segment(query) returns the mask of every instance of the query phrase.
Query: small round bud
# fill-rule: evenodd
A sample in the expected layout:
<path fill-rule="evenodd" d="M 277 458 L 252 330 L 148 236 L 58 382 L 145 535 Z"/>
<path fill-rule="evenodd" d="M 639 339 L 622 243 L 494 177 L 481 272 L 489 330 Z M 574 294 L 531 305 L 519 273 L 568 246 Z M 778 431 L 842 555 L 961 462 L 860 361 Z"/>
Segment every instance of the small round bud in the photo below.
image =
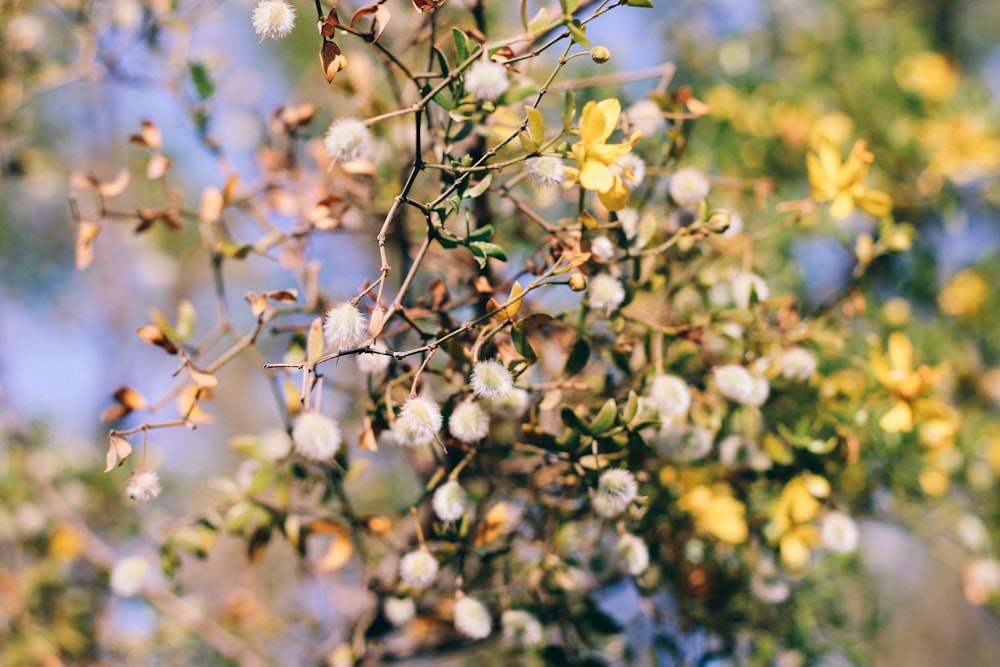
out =
<path fill-rule="evenodd" d="M 456 480 L 449 480 L 435 491 L 432 502 L 432 506 L 435 514 L 441 521 L 455 521 L 461 518 L 465 511 L 467 500 L 466 492 Z"/>
<path fill-rule="evenodd" d="M 395 626 L 399 627 L 407 624 L 415 616 L 416 610 L 416 606 L 412 598 L 400 598 L 390 597 L 385 600 L 383 604 L 383 610 L 387 619 Z"/>
<path fill-rule="evenodd" d="M 295 451 L 304 457 L 313 460 L 321 461 L 331 459 L 343 442 L 338 424 L 334 420 L 317 412 L 303 412 L 296 420 L 292 433 L 292 437 Z"/>
<path fill-rule="evenodd" d="M 434 400 L 426 397 L 413 397 L 408 399 L 402 408 L 395 425 L 397 440 L 400 445 L 420 446 L 432 443 L 441 429 L 443 418 L 439 406 Z"/>
<path fill-rule="evenodd" d="M 485 438 L 489 431 L 489 417 L 478 403 L 471 401 L 466 401 L 457 405 L 452 412 L 448 424 L 451 435 L 462 442 L 469 443 L 475 443 Z"/>
<path fill-rule="evenodd" d="M 503 398 L 510 394 L 514 387 L 511 373 L 503 364 L 495 359 L 477 362 L 474 366 L 471 377 L 472 388 L 478 397 L 490 400 Z"/>
<path fill-rule="evenodd" d="M 592 48 L 590 54 L 593 61 L 598 64 L 602 64 L 607 63 L 611 56 L 610 52 L 606 47 L 598 45 Z"/>
<path fill-rule="evenodd" d="M 137 470 L 131 474 L 126 483 L 126 493 L 130 499 L 140 502 L 145 502 L 157 497 L 161 493 L 162 489 L 158 475 L 155 471 Z"/>
<path fill-rule="evenodd" d="M 576 292 L 581 292 L 587 289 L 587 281 L 584 275 L 578 273 L 572 275 L 569 279 L 569 285 L 570 289 Z"/>

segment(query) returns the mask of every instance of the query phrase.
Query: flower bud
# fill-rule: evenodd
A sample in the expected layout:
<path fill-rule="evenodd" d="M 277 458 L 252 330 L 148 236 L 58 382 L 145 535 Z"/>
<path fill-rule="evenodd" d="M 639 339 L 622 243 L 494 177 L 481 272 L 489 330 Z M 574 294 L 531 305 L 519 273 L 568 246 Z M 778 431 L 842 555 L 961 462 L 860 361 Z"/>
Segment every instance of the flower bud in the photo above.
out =
<path fill-rule="evenodd" d="M 583 292 L 587 287 L 587 281 L 584 275 L 578 273 L 572 275 L 569 280 L 569 285 L 570 289 L 576 292 Z"/>
<path fill-rule="evenodd" d="M 593 61 L 598 64 L 605 64 L 611 57 L 610 51 L 606 47 L 598 45 L 593 47 L 591 50 L 591 57 Z"/>

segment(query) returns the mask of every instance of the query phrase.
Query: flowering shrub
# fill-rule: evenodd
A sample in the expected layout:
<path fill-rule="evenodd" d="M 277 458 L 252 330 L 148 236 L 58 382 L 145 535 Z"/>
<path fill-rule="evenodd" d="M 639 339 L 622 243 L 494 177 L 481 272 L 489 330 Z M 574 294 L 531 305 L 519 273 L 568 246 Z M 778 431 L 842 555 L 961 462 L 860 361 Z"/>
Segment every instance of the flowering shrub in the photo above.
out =
<path fill-rule="evenodd" d="M 889 275 L 925 231 L 919 212 L 937 196 L 960 199 L 1000 166 L 996 136 L 971 110 L 944 109 L 963 84 L 952 62 L 928 52 L 901 58 L 891 73 L 896 96 L 917 106 L 913 122 L 895 130 L 919 146 L 919 156 L 899 157 L 899 138 L 877 120 L 777 100 L 781 85 L 741 90 L 724 80 L 694 90 L 673 81 L 674 66 L 655 67 L 649 94 L 626 100 L 612 50 L 591 43 L 587 32 L 626 13 L 655 11 L 648 0 L 564 0 L 552 7 L 523 2 L 516 18 L 500 2 L 382 1 L 355 9 L 317 4 L 319 70 L 300 74 L 337 92 L 324 102 L 289 100 L 273 113 L 247 167 L 216 140 L 212 67 L 196 62 L 184 69 L 198 141 L 220 162 L 218 178 L 178 172 L 170 136 L 148 120 L 128 139 L 144 162 L 110 181 L 83 172 L 72 178 L 77 268 L 99 265 L 112 222 L 211 260 L 204 282 L 177 296 L 177 314 L 133 321 L 149 368 L 168 357 L 174 384 L 151 400 L 148 387 L 121 386 L 102 417 L 110 425 L 104 469 L 132 502 L 155 506 L 171 498 L 170 478 L 154 462 L 182 455 L 161 443 L 188 428 L 209 448 L 218 417 L 236 400 L 239 466 L 212 483 L 212 506 L 174 520 L 157 539 L 159 569 L 180 586 L 193 561 L 219 559 L 220 544 L 238 542 L 248 569 L 263 573 L 269 550 L 296 554 L 309 581 L 352 581 L 357 586 L 301 661 L 366 665 L 488 640 L 519 664 L 629 664 L 644 654 L 659 662 L 727 658 L 738 664 L 804 664 L 838 652 L 864 663 L 861 643 L 876 609 L 859 592 L 823 585 L 855 565 L 861 515 L 921 525 L 916 508 L 944 507 L 963 516 L 959 560 L 969 601 L 996 604 L 1000 573 L 991 545 L 1000 441 L 990 417 L 1000 396 L 995 344 L 982 342 L 980 356 L 934 347 L 904 300 L 889 298 Z M 198 634 L 216 652 L 245 665 L 290 658 L 267 644 L 257 603 L 234 601 Z M 109 572 L 109 590 L 119 597 L 145 596 L 171 618 L 185 618 L 155 576 L 149 555 L 118 558 L 95 546 L 73 549 Z M 952 276 L 930 303 L 954 325 L 988 326 L 991 275 L 970 267 Z M 790 270 L 800 238 L 818 237 L 851 259 L 819 300 L 807 285 L 830 268 L 804 260 L 804 282 Z M 248 19 L 259 38 L 298 40 L 304 9 L 282 0 L 260 0 Z M 174 10 L 159 8 L 146 28 L 168 31 Z M 65 534 L 80 539 L 84 527 L 64 521 Z M 743 153 L 713 150 L 717 136 Z"/>

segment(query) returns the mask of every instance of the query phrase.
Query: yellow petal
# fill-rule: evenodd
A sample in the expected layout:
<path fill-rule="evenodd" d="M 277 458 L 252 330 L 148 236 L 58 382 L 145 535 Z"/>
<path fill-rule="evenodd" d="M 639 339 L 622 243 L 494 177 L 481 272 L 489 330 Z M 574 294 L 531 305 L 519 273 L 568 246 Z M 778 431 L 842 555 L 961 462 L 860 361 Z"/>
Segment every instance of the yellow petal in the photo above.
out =
<path fill-rule="evenodd" d="M 584 188 L 601 192 L 606 192 L 612 188 L 615 184 L 615 176 L 607 166 L 600 162 L 592 160 L 588 160 L 583 166 L 580 176 L 580 183 Z"/>
<path fill-rule="evenodd" d="M 853 210 L 854 206 L 854 199 L 850 194 L 843 192 L 839 192 L 833 199 L 830 209 L 831 216 L 838 219 L 844 219 L 848 217 Z"/>
<path fill-rule="evenodd" d="M 908 432 L 912 430 L 913 426 L 913 411 L 907 403 L 900 401 L 895 404 L 893 408 L 882 417 L 879 422 L 879 426 L 886 432 Z"/>
<path fill-rule="evenodd" d="M 891 198 L 888 194 L 877 191 L 866 191 L 863 195 L 857 198 L 857 203 L 860 208 L 872 215 L 880 217 L 888 215 L 891 212 L 893 203 Z"/>
<path fill-rule="evenodd" d="M 605 142 L 614 130 L 621 111 L 620 102 L 615 98 L 609 98 L 598 103 L 590 102 L 583 109 L 581 123 L 581 139 L 587 144 L 597 144 Z"/>
<path fill-rule="evenodd" d="M 802 571 L 808 566 L 811 558 L 808 544 L 796 534 L 789 534 L 781 538 L 780 547 L 781 558 L 791 571 Z"/>
<path fill-rule="evenodd" d="M 893 332 L 888 339 L 888 347 L 889 361 L 890 365 L 893 370 L 900 370 L 908 372 L 913 369 L 913 349 L 912 344 L 905 334 L 898 332 Z"/>
<path fill-rule="evenodd" d="M 618 211 L 624 208 L 627 204 L 630 192 L 622 178 L 616 175 L 612 187 L 606 192 L 598 192 L 598 196 L 602 204 L 610 211 Z"/>

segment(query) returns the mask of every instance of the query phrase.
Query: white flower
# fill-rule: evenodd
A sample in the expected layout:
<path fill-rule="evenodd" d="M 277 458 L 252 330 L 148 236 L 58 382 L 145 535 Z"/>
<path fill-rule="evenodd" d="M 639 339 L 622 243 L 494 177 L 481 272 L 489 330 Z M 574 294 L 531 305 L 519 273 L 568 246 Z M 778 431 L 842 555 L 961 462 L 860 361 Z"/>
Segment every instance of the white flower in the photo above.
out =
<path fill-rule="evenodd" d="M 353 118 L 339 118 L 331 123 L 326 134 L 324 141 L 325 148 L 332 159 L 336 162 L 350 162 L 367 156 L 371 148 L 372 138 L 370 131 L 363 121 Z"/>
<path fill-rule="evenodd" d="M 817 358 L 808 350 L 799 346 L 794 346 L 784 351 L 779 359 L 779 364 L 782 374 L 785 378 L 805 381 L 809 379 L 815 371 L 817 367 Z"/>
<path fill-rule="evenodd" d="M 517 609 L 512 609 L 504 612 L 501 617 L 504 639 L 510 643 L 524 647 L 536 646 L 543 641 L 543 629 L 541 624 L 534 615 L 526 611 Z"/>
<path fill-rule="evenodd" d="M 457 405 L 452 412 L 448 424 L 451 435 L 462 442 L 469 443 L 475 443 L 487 436 L 489 429 L 489 417 L 477 402 L 466 401 Z"/>
<path fill-rule="evenodd" d="M 758 598 L 767 603 L 776 604 L 780 603 L 787 599 L 790 593 L 790 587 L 774 563 L 768 559 L 761 559 L 751 580 L 751 590 Z"/>
<path fill-rule="evenodd" d="M 691 395 L 687 383 L 679 377 L 671 375 L 657 375 L 651 383 L 649 400 L 659 413 L 661 419 L 665 420 L 686 415 L 691 405 Z"/>
<path fill-rule="evenodd" d="M 535 187 L 544 188 L 551 188 L 561 186 L 565 180 L 565 175 L 564 166 L 562 160 L 556 157 L 549 156 L 531 157 L 526 162 L 525 167 L 530 180 Z"/>
<path fill-rule="evenodd" d="M 157 497 L 161 493 L 162 489 L 158 475 L 155 471 L 135 470 L 130 476 L 126 482 L 126 494 L 131 499 L 140 502 L 145 502 Z"/>
<path fill-rule="evenodd" d="M 503 65 L 488 59 L 482 59 L 473 64 L 465 75 L 464 83 L 467 90 L 479 101 L 494 100 L 504 93 L 509 87 L 506 69 Z"/>
<path fill-rule="evenodd" d="M 821 523 L 821 538 L 824 548 L 835 553 L 846 554 L 854 552 L 857 548 L 859 539 L 859 531 L 856 523 L 849 515 L 836 511 L 829 511 L 824 516 Z"/>
<path fill-rule="evenodd" d="M 295 16 L 295 9 L 284 0 L 261 0 L 252 11 L 252 24 L 255 31 L 260 37 L 261 42 L 266 38 L 280 39 L 288 35 L 294 26 Z"/>
<path fill-rule="evenodd" d="M 522 417 L 528 409 L 530 402 L 530 397 L 527 391 L 521 388 L 515 387 L 510 394 L 501 400 L 490 403 L 489 406 L 495 414 L 511 417 Z"/>
<path fill-rule="evenodd" d="M 983 558 L 971 561 L 965 568 L 963 574 L 963 590 L 968 601 L 972 604 L 981 605 L 986 603 L 1000 591 L 1000 562 L 993 558 Z"/>
<path fill-rule="evenodd" d="M 983 521 L 977 516 L 970 514 L 963 514 L 955 524 L 955 529 L 958 540 L 961 545 L 968 550 L 974 553 L 988 551 L 990 547 L 990 535 Z"/>
<path fill-rule="evenodd" d="M 438 404 L 430 398 L 422 397 L 410 397 L 403 406 L 395 424 L 397 440 L 400 445 L 406 445 L 419 446 L 429 444 L 434 441 L 443 424 L 443 418 Z"/>
<path fill-rule="evenodd" d="M 140 591 L 146 579 L 150 569 L 148 559 L 141 557 L 128 557 L 117 562 L 112 570 L 110 578 L 110 589 L 116 595 L 123 597 L 133 596 Z"/>
<path fill-rule="evenodd" d="M 713 376 L 721 393 L 729 399 L 742 404 L 759 407 L 767 400 L 769 393 L 769 385 L 766 379 L 755 375 L 742 366 L 735 364 L 729 364 L 713 368 Z"/>
<path fill-rule="evenodd" d="M 489 611 L 480 601 L 470 597 L 462 597 L 456 601 L 454 609 L 454 621 L 456 629 L 461 633 L 473 639 L 482 639 L 488 637 L 492 628 L 492 621 Z"/>
<path fill-rule="evenodd" d="M 404 555 L 400 561 L 399 568 L 400 577 L 405 584 L 416 589 L 423 589 L 435 580 L 439 567 L 437 560 L 426 549 L 422 548 Z"/>
<path fill-rule="evenodd" d="M 592 504 L 595 511 L 602 516 L 609 518 L 617 516 L 623 512 L 636 497 L 638 492 L 638 486 L 635 478 L 630 471 L 623 469 L 610 469 L 603 472 L 600 477 L 597 490 L 592 500 Z"/>
<path fill-rule="evenodd" d="M 454 521 L 460 519 L 465 511 L 467 502 L 466 492 L 456 480 L 449 480 L 435 491 L 432 502 L 433 509 L 437 517 L 442 521 Z"/>
<path fill-rule="evenodd" d="M 678 461 L 683 462 L 691 462 L 705 457 L 711 452 L 713 445 L 713 434 L 702 426 L 693 426 L 682 423 L 668 422 L 659 431 L 658 436 L 666 446 L 668 454 Z"/>
<path fill-rule="evenodd" d="M 722 236 L 726 238 L 732 238 L 738 236 L 744 230 L 744 224 L 741 215 L 735 211 L 731 211 L 729 215 L 729 224 Z"/>
<path fill-rule="evenodd" d="M 293 443 L 296 452 L 306 458 L 319 461 L 330 460 L 342 444 L 341 433 L 338 424 L 332 419 L 315 411 L 303 412 L 296 420 L 292 432 Z"/>
<path fill-rule="evenodd" d="M 514 387 L 511 372 L 501 363 L 495 359 L 476 362 L 471 375 L 471 382 L 474 393 L 481 398 L 491 400 L 504 398 L 510 394 Z"/>
<path fill-rule="evenodd" d="M 709 183 L 705 176 L 699 171 L 691 167 L 682 167 L 675 172 L 671 178 L 669 188 L 670 195 L 680 206 L 688 206 L 698 204 L 707 197 L 709 190 Z"/>
<path fill-rule="evenodd" d="M 591 307 L 596 310 L 603 311 L 609 314 L 620 306 L 625 297 L 625 291 L 620 282 L 610 275 L 602 273 L 594 276 L 590 280 L 588 288 L 589 302 Z"/>
<path fill-rule="evenodd" d="M 611 261 L 615 255 L 615 244 L 606 236 L 603 235 L 596 238 L 591 241 L 591 252 L 594 258 L 603 263 Z"/>
<path fill-rule="evenodd" d="M 626 571 L 633 576 L 637 576 L 643 573 L 647 568 L 649 564 L 649 553 L 647 545 L 643 540 L 636 536 L 631 534 L 626 533 L 621 535 L 617 547 L 617 551 L 623 562 Z"/>
<path fill-rule="evenodd" d="M 379 375 L 385 372 L 390 364 L 392 359 L 388 354 L 368 353 L 362 353 L 357 355 L 357 362 L 360 370 L 364 373 L 372 375 Z M 388 352 L 389 350 L 385 343 L 380 340 L 374 343 L 373 348 L 379 350 Z"/>
<path fill-rule="evenodd" d="M 663 115 L 663 112 L 657 104 L 651 100 L 646 99 L 634 103 L 627 111 L 627 116 L 633 128 L 642 132 L 643 135 L 649 136 L 657 133 L 666 127 L 666 121 Z"/>
<path fill-rule="evenodd" d="M 395 626 L 399 627 L 405 625 L 415 616 L 416 610 L 416 605 L 412 598 L 402 598 L 388 597 L 383 604 L 383 610 L 387 619 Z"/>
<path fill-rule="evenodd" d="M 353 305 L 348 301 L 339 304 L 330 309 L 327 313 L 324 325 L 324 333 L 327 344 L 337 352 L 357 348 L 367 339 L 368 331 L 368 324 L 364 315 Z"/>
<path fill-rule="evenodd" d="M 758 275 L 750 272 L 739 272 L 734 277 L 732 283 L 733 300 L 735 305 L 740 308 L 749 308 L 752 293 L 756 295 L 758 301 L 765 301 L 769 296 L 769 290 L 766 281 Z"/>
<path fill-rule="evenodd" d="M 643 181 L 646 173 L 646 163 L 636 153 L 628 153 L 619 159 L 617 165 L 622 171 L 623 180 L 627 187 L 631 190 Z"/>
<path fill-rule="evenodd" d="M 33 51 L 44 40 L 46 31 L 44 22 L 36 16 L 29 14 L 18 14 L 9 18 L 4 35 L 7 40 L 7 48 L 17 52 L 26 52 Z"/>

